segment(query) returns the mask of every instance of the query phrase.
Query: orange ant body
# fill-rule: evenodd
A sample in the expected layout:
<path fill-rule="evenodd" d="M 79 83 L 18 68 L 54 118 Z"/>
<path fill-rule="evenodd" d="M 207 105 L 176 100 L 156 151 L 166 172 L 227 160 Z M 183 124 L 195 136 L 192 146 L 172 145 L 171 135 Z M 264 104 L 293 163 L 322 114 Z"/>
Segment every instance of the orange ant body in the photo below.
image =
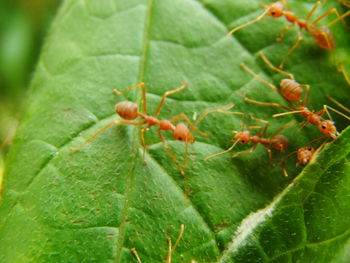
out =
<path fill-rule="evenodd" d="M 296 154 L 297 159 L 296 166 L 297 168 L 300 164 L 304 165 L 307 165 L 311 160 L 316 152 L 314 148 L 310 146 L 305 146 L 298 149 L 299 150 L 290 153 L 286 158 L 286 159 L 281 162 L 282 169 L 285 177 L 288 177 L 288 174 L 284 166 L 285 166 L 285 161 L 291 156 L 295 154 Z"/>
<path fill-rule="evenodd" d="M 315 149 L 313 147 L 309 146 L 304 146 L 306 147 L 299 148 L 296 154 L 297 154 L 297 163 L 296 165 L 302 164 L 304 165 L 308 164 L 315 153 Z"/>
<path fill-rule="evenodd" d="M 330 27 L 337 22 L 350 14 L 350 10 L 342 15 L 341 16 L 335 8 L 328 11 L 315 20 L 311 23 L 307 22 L 320 4 L 320 2 L 316 2 L 314 6 L 308 14 L 305 19 L 301 19 L 297 17 L 294 13 L 290 11 L 288 5 L 286 1 L 278 1 L 267 5 L 261 4 L 265 9 L 264 13 L 257 18 L 242 25 L 235 28 L 228 33 L 228 37 L 237 31 L 263 19 L 266 17 L 279 18 L 284 16 L 291 25 L 286 26 L 282 31 L 277 39 L 278 40 L 283 40 L 284 34 L 296 24 L 299 26 L 298 37 L 297 41 L 294 44 L 288 51 L 287 54 L 282 61 L 279 68 L 283 68 L 286 60 L 289 55 L 295 50 L 302 40 L 302 31 L 303 29 L 310 34 L 311 34 L 317 44 L 320 48 L 329 50 L 333 50 L 335 46 L 334 40 L 329 28 Z M 316 25 L 323 19 L 333 13 L 337 14 L 337 18 L 328 24 L 327 27 L 317 27 Z"/>
<path fill-rule="evenodd" d="M 260 137 L 260 133 L 262 128 L 263 127 L 257 126 L 246 127 L 245 122 L 245 114 L 237 112 L 224 112 L 227 113 L 239 115 L 242 115 L 242 131 L 238 132 L 234 130 L 235 137 L 232 141 L 234 142 L 232 146 L 226 150 L 209 156 L 203 160 L 206 160 L 231 151 L 235 147 L 237 143 L 247 144 L 252 142 L 254 145 L 250 150 L 236 153 L 232 155 L 232 158 L 242 155 L 250 154 L 257 148 L 258 144 L 262 144 L 268 152 L 270 160 L 272 159 L 271 153 L 271 149 L 275 149 L 282 152 L 288 147 L 288 140 L 285 136 L 278 134 L 287 127 L 283 127 L 274 133 L 269 137 L 266 137 L 266 133 L 268 128 L 268 121 L 256 118 L 250 115 L 252 119 L 266 124 Z M 257 135 L 252 136 L 250 131 L 247 129 L 258 129 Z"/>
<path fill-rule="evenodd" d="M 189 129 L 185 124 L 181 122 L 176 125 L 173 123 L 181 119 L 188 123 L 191 129 L 203 136 L 207 136 L 208 135 L 199 131 L 195 124 L 192 123 L 186 115 L 182 113 L 168 120 L 159 120 L 158 117 L 165 100 L 167 96 L 181 91 L 187 87 L 189 83 L 185 83 L 179 88 L 166 92 L 162 97 L 155 114 L 152 116 L 146 114 L 146 89 L 144 83 L 140 83 L 138 84 L 126 89 L 123 93 L 113 89 L 113 92 L 118 95 L 122 95 L 126 92 L 138 87 L 142 88 L 143 108 L 143 112 L 140 112 L 137 104 L 129 101 L 124 101 L 116 104 L 115 109 L 116 113 L 124 120 L 120 121 L 113 121 L 111 122 L 87 139 L 85 143 L 76 148 L 71 148 L 72 152 L 78 150 L 87 143 L 93 140 L 98 135 L 105 130 L 115 124 L 122 124 L 139 126 L 146 125 L 146 127 L 141 129 L 141 138 L 144 149 L 144 155 L 145 153 L 146 144 L 145 142 L 144 133 L 150 129 L 150 127 L 158 125 L 158 134 L 167 152 L 173 161 L 178 167 L 182 175 L 185 175 L 184 169 L 186 165 L 187 155 L 187 145 L 194 143 L 194 137 Z M 166 143 L 165 139 L 162 134 L 162 131 L 171 131 L 175 140 L 186 142 L 186 149 L 183 168 L 179 163 Z M 131 122 L 128 120 L 134 120 L 138 117 L 142 118 L 143 122 Z M 196 124 L 198 124 L 197 120 Z"/>
<path fill-rule="evenodd" d="M 308 100 L 309 86 L 304 84 L 300 84 L 295 81 L 293 75 L 275 67 L 267 59 L 263 53 L 260 53 L 260 55 L 270 68 L 284 75 L 290 76 L 290 79 L 285 79 L 281 81 L 281 92 L 271 83 L 267 81 L 258 75 L 247 66 L 243 63 L 241 63 L 241 67 L 255 78 L 267 85 L 284 98 L 289 105 L 289 107 L 275 103 L 261 102 L 245 98 L 245 101 L 265 106 L 272 106 L 281 108 L 287 110 L 288 112 L 273 115 L 273 117 L 277 117 L 290 114 L 299 114 L 303 116 L 306 120 L 303 125 L 304 127 L 309 123 L 318 127 L 319 131 L 328 137 L 335 139 L 339 134 L 337 131 L 333 121 L 323 119 L 322 116 L 326 112 L 330 118 L 329 109 L 339 114 L 344 117 L 349 119 L 349 117 L 327 105 L 324 105 L 323 109 L 319 111 L 315 112 L 309 110 L 306 106 Z M 302 86 L 306 88 L 306 93 L 305 97 L 304 102 L 300 99 L 302 92 L 301 88 Z M 298 101 L 298 105 L 293 104 L 292 101 Z"/>

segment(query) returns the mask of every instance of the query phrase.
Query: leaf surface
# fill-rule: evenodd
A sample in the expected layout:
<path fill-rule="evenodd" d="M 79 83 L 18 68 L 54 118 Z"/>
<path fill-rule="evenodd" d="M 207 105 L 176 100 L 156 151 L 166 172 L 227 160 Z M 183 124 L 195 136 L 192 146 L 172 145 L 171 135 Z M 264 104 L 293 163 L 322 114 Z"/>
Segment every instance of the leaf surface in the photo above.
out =
<path fill-rule="evenodd" d="M 124 100 L 141 103 L 141 91 L 132 91 L 121 97 L 112 94 L 112 89 L 122 90 L 140 82 L 147 84 L 147 112 L 153 114 L 164 92 L 180 87 L 184 81 L 189 81 L 189 88 L 168 97 L 159 118 L 166 119 L 183 112 L 191 118 L 207 109 L 219 108 L 234 102 L 235 109 L 270 121 L 268 136 L 290 121 L 301 122 L 300 116 L 270 117 L 280 109 L 244 103 L 243 98 L 284 103 L 278 95 L 241 69 L 238 65 L 243 61 L 265 78 L 277 85 L 282 77 L 269 69 L 256 55 L 262 50 L 277 65 L 296 39 L 297 30 L 291 30 L 281 44 L 274 41 L 287 22 L 282 19 L 266 19 L 227 38 L 226 34 L 232 28 L 258 16 L 262 11 L 257 1 L 131 0 L 76 1 L 65 0 L 52 26 L 31 84 L 28 107 L 7 160 L 0 214 L 0 262 L 137 262 L 129 249 L 136 248 L 143 262 L 162 262 L 167 256 L 167 234 L 175 242 L 181 224 L 185 224 L 185 233 L 173 256 L 173 262 L 190 262 L 193 258 L 198 262 L 348 262 L 350 198 L 349 166 L 349 130 L 319 154 L 318 158 L 300 174 L 301 169 L 295 167 L 295 157 L 286 159 L 289 178 L 284 177 L 279 166 L 272 166 L 263 147 L 259 146 L 254 153 L 233 159 L 227 154 L 203 162 L 205 157 L 228 148 L 232 143 L 232 130 L 241 130 L 241 117 L 222 114 L 209 114 L 199 126 L 201 130 L 210 132 L 211 136 L 207 138 L 196 135 L 196 142 L 189 146 L 189 160 L 184 178 L 161 144 L 155 127 L 146 133 L 147 149 L 144 162 L 139 127 L 114 125 L 77 152 L 68 150 L 79 145 L 109 122 L 120 119 L 114 114 L 114 104 Z M 318 48 L 309 35 L 305 34 L 305 40 L 287 61 L 286 70 L 293 73 L 299 82 L 311 84 L 310 108 L 321 109 L 327 93 L 345 104 L 349 99 L 349 88 L 327 52 Z M 309 126 L 300 131 L 296 125 L 282 132 L 289 138 L 289 150 L 282 155 L 273 151 L 273 162 L 278 163 L 295 150 L 320 136 L 316 128 Z M 336 55 L 341 57 L 348 69 L 349 37 L 346 27 L 340 23 L 333 27 L 338 47 Z M 178 160 L 183 161 L 185 144 L 173 140 L 171 135 L 164 132 L 168 143 Z M 313 3 L 289 1 L 294 11 L 305 17 Z M 334 116 L 341 131 L 349 122 Z M 248 145 L 239 145 L 234 151 L 245 151 Z M 321 14 L 330 8 L 331 3 L 316 12 Z"/>

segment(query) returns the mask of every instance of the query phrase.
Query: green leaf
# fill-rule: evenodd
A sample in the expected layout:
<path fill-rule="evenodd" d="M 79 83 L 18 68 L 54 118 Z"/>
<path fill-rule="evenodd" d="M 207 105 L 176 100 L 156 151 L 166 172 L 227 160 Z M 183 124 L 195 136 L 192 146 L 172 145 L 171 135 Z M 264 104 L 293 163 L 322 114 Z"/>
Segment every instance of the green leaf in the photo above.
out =
<path fill-rule="evenodd" d="M 239 65 L 242 61 L 277 86 L 282 77 L 269 69 L 256 54 L 262 50 L 276 66 L 297 38 L 297 29 L 290 30 L 282 43 L 275 42 L 275 38 L 287 23 L 284 19 L 267 19 L 240 31 L 230 38 L 224 37 L 230 29 L 260 15 L 262 10 L 257 1 L 206 0 L 148 0 L 98 0 L 80 1 L 66 0 L 53 23 L 33 79 L 27 109 L 6 162 L 3 193 L 0 210 L 0 262 L 137 262 L 130 249 L 135 248 L 143 262 L 163 262 L 168 253 L 167 234 L 175 242 L 182 224 L 186 225 L 184 235 L 173 256 L 173 262 L 190 262 L 193 258 L 198 262 L 348 262 L 350 205 L 349 158 L 349 130 L 319 154 L 315 161 L 300 174 L 301 168 L 295 168 L 295 158 L 287 155 L 320 136 L 316 127 L 309 126 L 301 130 L 296 125 L 282 132 L 289 138 L 289 150 L 283 154 L 273 152 L 274 163 L 285 160 L 289 178 L 284 177 L 280 167 L 272 165 L 264 148 L 260 145 L 254 153 L 233 159 L 229 153 L 204 162 L 205 157 L 228 148 L 232 143 L 232 130 L 242 130 L 240 116 L 213 113 L 203 120 L 199 128 L 212 134 L 207 138 L 196 135 L 196 142 L 189 146 L 189 157 L 185 178 L 162 146 L 155 127 L 146 133 L 147 149 L 145 156 L 146 163 L 142 162 L 143 149 L 138 127 L 117 125 L 107 130 L 77 152 L 70 151 L 109 122 L 120 119 L 114 114 L 114 103 L 127 100 L 141 103 L 141 91 L 132 91 L 121 97 L 112 94 L 112 89 L 122 90 L 143 81 L 147 86 L 147 109 L 150 114 L 154 112 L 164 92 L 180 87 L 185 80 L 190 84 L 186 90 L 168 97 L 160 115 L 163 120 L 184 112 L 190 117 L 207 109 L 219 108 L 234 102 L 236 110 L 270 121 L 269 135 L 290 121 L 301 122 L 300 116 L 270 117 L 280 109 L 244 103 L 244 96 L 257 100 L 285 103 L 277 94 L 242 70 Z M 287 61 L 286 70 L 293 73 L 299 82 L 311 85 L 310 108 L 321 109 L 327 94 L 345 104 L 349 99 L 349 87 L 334 65 L 329 52 L 319 49 L 308 34 L 304 32 L 305 39 Z M 340 22 L 332 27 L 338 46 L 335 54 L 349 70 L 349 35 L 345 26 Z M 185 146 L 166 133 L 167 142 L 178 160 L 183 161 Z M 304 18 L 313 3 L 289 1 L 293 10 Z M 348 125 L 348 121 L 334 115 L 339 131 Z M 321 14 L 337 3 L 328 3 L 327 7 L 321 7 L 314 16 Z M 240 144 L 234 151 L 244 151 L 249 146 Z"/>

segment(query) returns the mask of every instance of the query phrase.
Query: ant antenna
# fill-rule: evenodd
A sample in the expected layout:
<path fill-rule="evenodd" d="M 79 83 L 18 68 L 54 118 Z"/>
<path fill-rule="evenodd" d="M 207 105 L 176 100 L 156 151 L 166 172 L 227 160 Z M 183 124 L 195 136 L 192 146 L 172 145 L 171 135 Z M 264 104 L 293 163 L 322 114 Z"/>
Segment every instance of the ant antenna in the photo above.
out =
<path fill-rule="evenodd" d="M 346 107 L 338 101 L 332 97 L 327 95 L 326 94 L 326 98 L 333 103 L 344 110 L 345 111 L 350 113 L 350 109 Z"/>
<path fill-rule="evenodd" d="M 227 35 L 228 38 L 230 36 L 239 30 L 257 22 L 265 18 L 268 12 L 266 9 L 265 12 L 255 19 L 248 22 L 231 30 Z"/>

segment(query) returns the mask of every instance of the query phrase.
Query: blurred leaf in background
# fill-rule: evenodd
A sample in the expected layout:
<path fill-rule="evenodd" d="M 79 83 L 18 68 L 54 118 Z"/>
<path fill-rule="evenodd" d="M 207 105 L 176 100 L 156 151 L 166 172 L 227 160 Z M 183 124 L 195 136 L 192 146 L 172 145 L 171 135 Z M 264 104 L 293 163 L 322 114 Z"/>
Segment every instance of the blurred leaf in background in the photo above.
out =
<path fill-rule="evenodd" d="M 60 2 L 60 0 L 2 0 L 0 3 L 0 159 L 2 159 L 15 132 L 18 120 L 25 96 L 25 92 L 31 78 L 31 73 L 35 67 L 45 34 Z"/>

